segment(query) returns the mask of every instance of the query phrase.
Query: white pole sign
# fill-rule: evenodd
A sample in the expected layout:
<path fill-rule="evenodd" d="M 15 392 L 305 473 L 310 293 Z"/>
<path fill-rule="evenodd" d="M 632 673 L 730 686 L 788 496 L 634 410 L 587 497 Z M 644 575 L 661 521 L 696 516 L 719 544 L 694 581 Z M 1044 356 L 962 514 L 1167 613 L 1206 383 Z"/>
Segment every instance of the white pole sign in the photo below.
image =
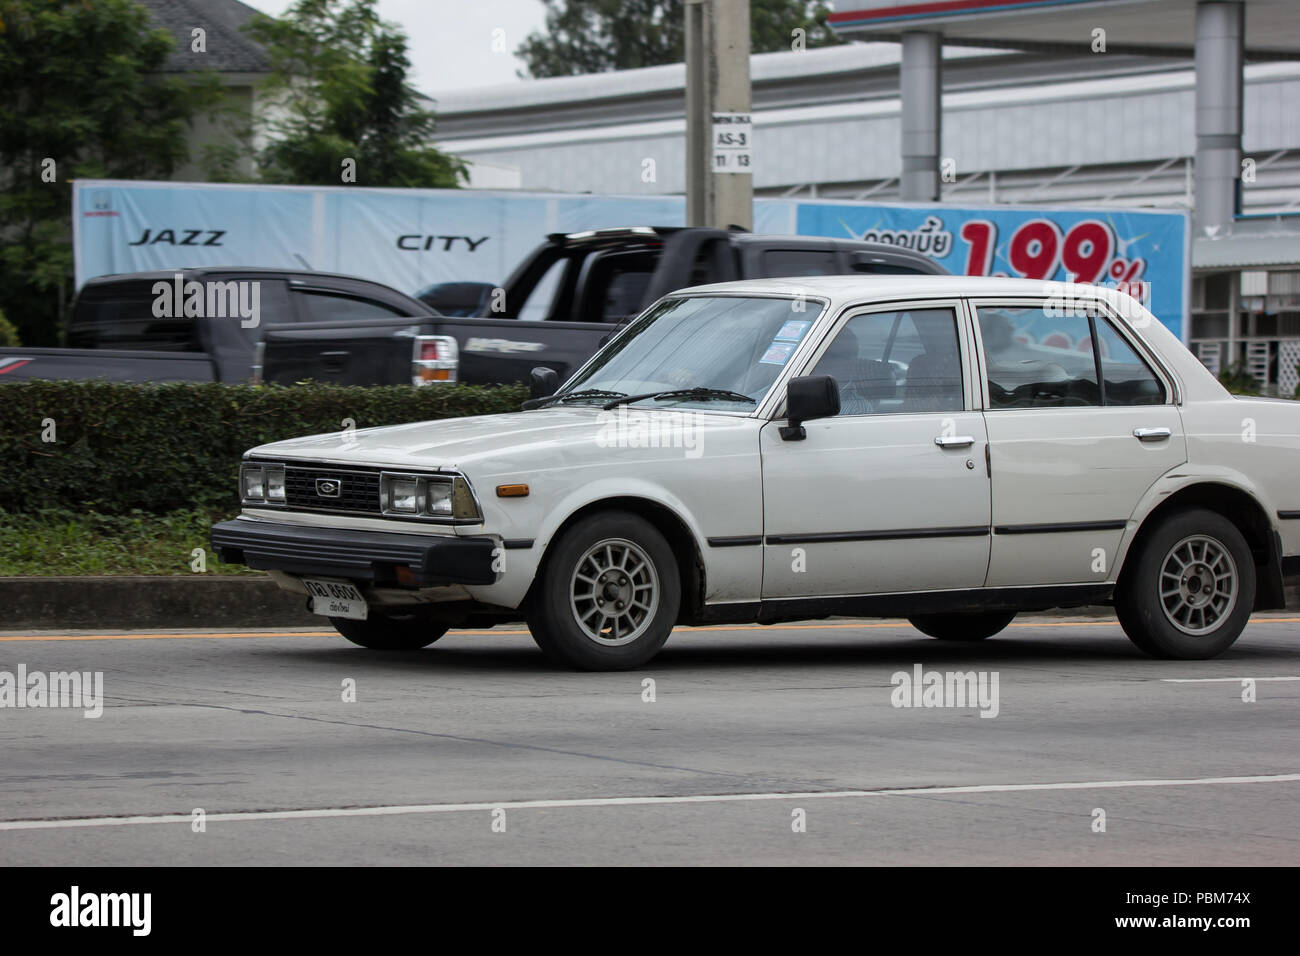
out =
<path fill-rule="evenodd" d="M 716 113 L 712 113 L 712 172 L 752 174 L 752 116 L 748 113 Z"/>

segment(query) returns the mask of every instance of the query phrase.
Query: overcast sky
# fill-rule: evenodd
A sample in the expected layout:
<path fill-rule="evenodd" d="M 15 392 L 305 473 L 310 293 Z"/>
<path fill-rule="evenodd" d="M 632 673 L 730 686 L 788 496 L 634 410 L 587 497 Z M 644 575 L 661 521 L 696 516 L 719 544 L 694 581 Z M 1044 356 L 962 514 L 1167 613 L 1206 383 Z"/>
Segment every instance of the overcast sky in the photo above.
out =
<path fill-rule="evenodd" d="M 407 36 L 412 67 L 411 84 L 428 96 L 451 90 L 516 81 L 515 73 L 522 65 L 512 53 L 528 33 L 544 28 L 545 8 L 540 0 L 379 0 L 378 9 L 382 18 L 400 25 Z M 252 7 L 273 16 L 279 15 L 291 5 L 292 0 L 243 0 Z M 505 53 L 493 53 L 494 30 L 503 30 Z"/>

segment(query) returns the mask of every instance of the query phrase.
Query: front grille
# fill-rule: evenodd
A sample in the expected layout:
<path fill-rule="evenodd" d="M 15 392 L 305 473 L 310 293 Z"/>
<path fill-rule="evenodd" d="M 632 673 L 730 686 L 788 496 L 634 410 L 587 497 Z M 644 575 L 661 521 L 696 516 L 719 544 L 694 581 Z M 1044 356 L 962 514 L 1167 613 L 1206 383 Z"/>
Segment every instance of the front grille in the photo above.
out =
<path fill-rule="evenodd" d="M 380 476 L 378 471 L 368 472 L 348 470 L 326 467 L 308 467 L 287 465 L 285 480 L 286 504 L 289 509 L 301 509 L 339 513 L 380 514 Z M 317 481 L 322 479 L 337 483 L 339 490 L 338 497 L 318 495 Z"/>

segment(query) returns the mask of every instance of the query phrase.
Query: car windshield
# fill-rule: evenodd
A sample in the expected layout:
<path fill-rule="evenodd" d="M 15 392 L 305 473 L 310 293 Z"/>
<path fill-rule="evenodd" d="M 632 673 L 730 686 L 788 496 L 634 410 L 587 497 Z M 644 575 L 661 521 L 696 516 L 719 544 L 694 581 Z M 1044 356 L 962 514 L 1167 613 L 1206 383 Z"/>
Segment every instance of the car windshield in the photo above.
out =
<path fill-rule="evenodd" d="M 591 364 L 568 382 L 556 401 L 608 403 L 611 393 L 645 404 L 666 407 L 688 407 L 751 411 L 760 403 L 820 313 L 823 305 L 801 298 L 694 296 L 666 300 L 632 322 L 630 328 L 598 353 Z"/>

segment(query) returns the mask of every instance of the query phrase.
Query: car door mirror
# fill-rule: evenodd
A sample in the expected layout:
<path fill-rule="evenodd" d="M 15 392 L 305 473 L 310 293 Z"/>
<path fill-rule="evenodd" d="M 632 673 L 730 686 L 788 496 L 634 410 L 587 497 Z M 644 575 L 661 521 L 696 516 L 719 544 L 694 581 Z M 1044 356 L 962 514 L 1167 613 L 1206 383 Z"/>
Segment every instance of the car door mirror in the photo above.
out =
<path fill-rule="evenodd" d="M 530 391 L 530 398 L 534 399 L 548 397 L 555 393 L 559 385 L 558 373 L 554 369 L 547 367 L 536 367 L 531 370 L 529 383 Z"/>
<path fill-rule="evenodd" d="M 808 420 L 836 416 L 840 410 L 839 389 L 834 377 L 825 375 L 795 377 L 787 383 L 787 410 L 788 424 L 780 428 L 780 435 L 785 441 L 802 440 L 807 436 L 802 424 Z"/>

